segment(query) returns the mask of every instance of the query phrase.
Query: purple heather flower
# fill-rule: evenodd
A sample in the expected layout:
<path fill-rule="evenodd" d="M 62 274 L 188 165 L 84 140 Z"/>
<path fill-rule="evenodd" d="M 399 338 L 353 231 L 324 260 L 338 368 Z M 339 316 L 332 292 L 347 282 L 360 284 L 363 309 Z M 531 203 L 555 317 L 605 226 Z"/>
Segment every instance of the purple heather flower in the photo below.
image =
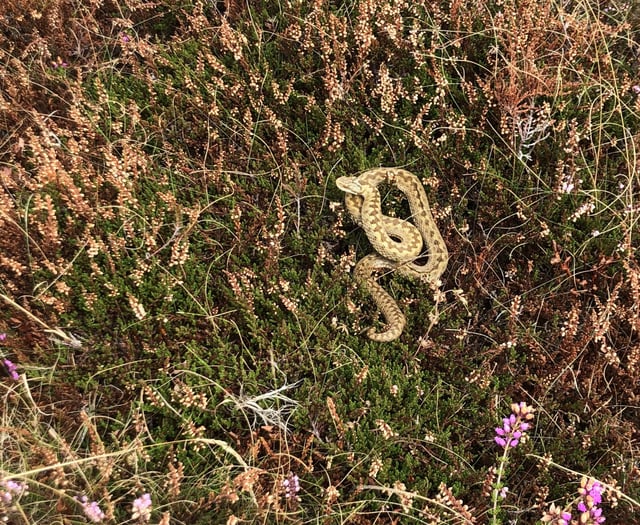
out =
<path fill-rule="evenodd" d="M 59 57 L 57 57 L 57 60 L 51 63 L 54 68 L 67 68 L 69 64 L 63 60 Z"/>
<path fill-rule="evenodd" d="M 131 39 L 129 35 L 125 33 L 121 33 L 121 38 L 122 42 L 126 44 L 126 43 L 130 42 Z"/>
<path fill-rule="evenodd" d="M 13 362 L 8 359 L 3 359 L 2 363 L 6 369 L 7 373 L 8 373 L 12 380 L 17 381 L 20 377 L 18 373 L 17 372 L 17 366 Z"/>
<path fill-rule="evenodd" d="M 26 483 L 19 482 L 11 480 L 7 480 L 5 481 L 0 481 L 0 501 L 6 505 L 10 505 L 13 500 L 14 496 L 19 496 L 28 492 L 28 487 Z"/>
<path fill-rule="evenodd" d="M 87 497 L 88 496 L 84 495 L 80 497 L 76 497 L 77 501 L 81 503 L 84 512 L 87 517 L 91 521 L 95 523 L 100 523 L 106 517 L 96 501 L 89 502 Z"/>
<path fill-rule="evenodd" d="M 578 503 L 577 508 L 581 514 L 580 519 L 580 523 L 591 524 L 599 524 L 604 522 L 606 518 L 602 516 L 602 509 L 597 506 L 602 502 L 602 496 L 603 488 L 600 482 L 583 477 L 577 492 L 582 496 L 582 500 Z"/>
<path fill-rule="evenodd" d="M 593 507 L 587 511 L 581 512 L 581 515 L 579 519 L 579 523 L 590 524 L 600 524 L 607 520 L 602 515 L 602 509 L 598 507 Z"/>
<path fill-rule="evenodd" d="M 0 341 L 4 341 L 5 340 L 7 336 L 6 333 L 0 333 Z"/>
<path fill-rule="evenodd" d="M 290 498 L 292 497 L 297 498 L 297 494 L 300 490 L 299 477 L 291 472 L 290 472 L 288 476 L 282 483 L 282 485 L 285 489 L 285 497 Z"/>
<path fill-rule="evenodd" d="M 606 519 L 606 518 L 602 516 L 602 509 L 597 507 L 595 507 L 590 510 L 590 516 L 595 522 L 596 523 L 602 523 L 607 520 Z"/>
<path fill-rule="evenodd" d="M 581 480 L 581 485 L 578 491 L 580 495 L 584 497 L 587 501 L 592 504 L 588 506 L 599 505 L 602 501 L 602 493 L 603 489 L 601 483 L 595 480 L 584 477 Z"/>
<path fill-rule="evenodd" d="M 533 419 L 533 415 L 534 409 L 523 402 L 511 404 L 511 408 L 513 412 L 509 417 L 503 418 L 503 426 L 495 428 L 496 435 L 494 439 L 497 444 L 504 448 L 514 447 L 518 445 L 524 432 L 529 429 L 531 425 L 527 421 Z"/>
<path fill-rule="evenodd" d="M 132 508 L 132 519 L 139 519 L 145 522 L 149 520 L 151 512 L 151 507 L 152 503 L 150 494 L 145 492 L 141 497 L 137 498 L 133 501 Z"/>
<path fill-rule="evenodd" d="M 3 482 L 3 484 L 7 490 L 8 490 L 15 494 L 19 494 L 25 490 L 26 486 L 24 483 L 18 482 L 12 480 L 8 480 L 8 481 Z"/>

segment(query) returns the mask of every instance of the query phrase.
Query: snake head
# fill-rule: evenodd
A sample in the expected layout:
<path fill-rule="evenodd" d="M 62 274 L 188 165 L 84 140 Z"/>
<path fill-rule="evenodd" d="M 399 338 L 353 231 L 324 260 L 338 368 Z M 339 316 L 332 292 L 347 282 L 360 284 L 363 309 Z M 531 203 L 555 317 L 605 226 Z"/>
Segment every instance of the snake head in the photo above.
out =
<path fill-rule="evenodd" d="M 355 195 L 359 195 L 363 192 L 363 188 L 361 184 L 356 177 L 343 176 L 336 179 L 336 186 L 343 191 L 347 193 Z"/>

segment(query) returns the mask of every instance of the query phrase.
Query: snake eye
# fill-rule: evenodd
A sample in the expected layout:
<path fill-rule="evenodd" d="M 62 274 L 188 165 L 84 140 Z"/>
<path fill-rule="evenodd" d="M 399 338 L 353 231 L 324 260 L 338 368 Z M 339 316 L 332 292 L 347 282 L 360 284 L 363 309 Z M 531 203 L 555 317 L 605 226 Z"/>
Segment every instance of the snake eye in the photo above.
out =
<path fill-rule="evenodd" d="M 414 265 L 419 266 L 426 266 L 429 260 L 429 256 L 427 255 L 423 255 L 413 260 Z"/>

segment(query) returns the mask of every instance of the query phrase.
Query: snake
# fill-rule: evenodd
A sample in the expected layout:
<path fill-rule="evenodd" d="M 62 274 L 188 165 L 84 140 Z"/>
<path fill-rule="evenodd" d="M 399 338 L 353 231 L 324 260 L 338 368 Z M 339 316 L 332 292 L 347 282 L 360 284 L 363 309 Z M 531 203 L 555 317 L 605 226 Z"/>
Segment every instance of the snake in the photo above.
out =
<path fill-rule="evenodd" d="M 433 217 L 423 184 L 417 176 L 405 169 L 380 167 L 366 171 L 357 176 L 343 176 L 336 179 L 336 186 L 345 193 L 345 206 L 356 224 L 362 228 L 376 253 L 367 255 L 357 262 L 354 271 L 354 280 L 369 293 L 385 319 L 386 325 L 382 332 L 372 327 L 365 332 L 372 341 L 387 342 L 397 339 L 403 331 L 406 324 L 406 317 L 394 299 L 375 279 L 375 274 L 381 270 L 389 270 L 434 286 L 439 285 L 439 280 L 447 266 L 449 258 L 447 247 Z M 408 201 L 413 224 L 407 220 L 384 215 L 381 206 L 381 198 L 378 186 L 384 182 L 394 186 L 404 194 Z M 416 260 L 421 258 L 425 247 L 429 253 L 426 263 L 420 263 Z"/>

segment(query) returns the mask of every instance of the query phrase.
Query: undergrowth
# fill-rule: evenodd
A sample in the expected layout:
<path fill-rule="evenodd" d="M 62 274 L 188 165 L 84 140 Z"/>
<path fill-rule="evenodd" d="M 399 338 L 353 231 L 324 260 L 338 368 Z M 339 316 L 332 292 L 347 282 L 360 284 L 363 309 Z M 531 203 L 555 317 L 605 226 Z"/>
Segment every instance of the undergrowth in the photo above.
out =
<path fill-rule="evenodd" d="M 9 523 L 555 523 L 631 523 L 639 508 L 640 269 L 637 254 L 640 51 L 638 6 L 623 2 L 521 0 L 419 3 L 397 0 L 240 2 L 101 0 L 8 1 L 0 11 L 0 249 L 0 357 L 6 373 L 0 384 L 4 407 L 0 429 L 0 516 Z M 379 320 L 370 299 L 355 286 L 350 271 L 372 247 L 347 214 L 335 178 L 379 166 L 404 167 L 421 177 L 451 257 L 439 291 L 392 274 L 380 278 L 408 316 L 402 338 L 386 345 L 367 340 L 363 331 Z M 382 195 L 385 212 L 402 216 L 407 205 L 391 188 Z"/>

